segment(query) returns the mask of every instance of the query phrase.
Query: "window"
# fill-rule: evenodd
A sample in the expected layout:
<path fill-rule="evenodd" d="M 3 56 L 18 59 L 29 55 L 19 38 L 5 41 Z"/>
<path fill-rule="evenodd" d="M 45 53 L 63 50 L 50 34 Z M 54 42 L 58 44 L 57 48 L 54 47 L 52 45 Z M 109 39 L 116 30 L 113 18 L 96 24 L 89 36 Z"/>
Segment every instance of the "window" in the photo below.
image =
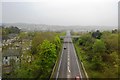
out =
<path fill-rule="evenodd" d="M 5 64 L 8 65 L 8 61 L 6 61 Z"/>
<path fill-rule="evenodd" d="M 9 58 L 7 57 L 6 55 L 5 59 Z"/>

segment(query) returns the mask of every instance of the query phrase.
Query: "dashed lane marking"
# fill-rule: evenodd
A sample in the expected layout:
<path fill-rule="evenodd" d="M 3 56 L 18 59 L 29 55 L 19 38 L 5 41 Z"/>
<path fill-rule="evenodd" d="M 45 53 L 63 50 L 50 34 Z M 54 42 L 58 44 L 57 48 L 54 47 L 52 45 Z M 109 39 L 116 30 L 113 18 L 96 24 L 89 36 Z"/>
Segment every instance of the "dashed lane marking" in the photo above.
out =
<path fill-rule="evenodd" d="M 71 75 L 69 74 L 71 73 L 70 68 L 70 57 L 69 52 L 70 54 L 69 47 L 69 42 L 68 44 L 68 48 L 67 59 L 68 57 L 67 64 L 67 70 L 68 70 L 67 74 L 67 78 L 70 78 Z"/>
<path fill-rule="evenodd" d="M 68 65 L 68 71 L 70 74 L 71 70 L 70 72 L 70 67 Z"/>
<path fill-rule="evenodd" d="M 68 66 L 70 66 L 70 62 L 68 60 Z"/>

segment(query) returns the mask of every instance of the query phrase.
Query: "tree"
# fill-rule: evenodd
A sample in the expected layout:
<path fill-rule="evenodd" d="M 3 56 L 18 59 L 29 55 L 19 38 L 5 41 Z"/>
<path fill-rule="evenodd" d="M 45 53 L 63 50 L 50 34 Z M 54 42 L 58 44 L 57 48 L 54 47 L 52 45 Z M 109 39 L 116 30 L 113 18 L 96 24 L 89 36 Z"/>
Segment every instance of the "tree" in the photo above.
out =
<path fill-rule="evenodd" d="M 102 61 L 101 56 L 97 56 L 95 55 L 92 59 L 92 64 L 91 69 L 99 71 L 103 70 L 104 65 Z"/>
<path fill-rule="evenodd" d="M 112 32 L 113 33 L 118 33 L 118 30 L 117 29 L 113 29 Z"/>
<path fill-rule="evenodd" d="M 118 46 L 119 44 L 118 39 L 119 41 L 118 37 L 119 39 L 118 34 L 106 33 L 104 33 L 101 39 L 105 42 L 106 46 L 106 47 L 110 54 L 112 51 L 118 51 Z"/>
<path fill-rule="evenodd" d="M 44 40 L 43 43 L 38 46 L 38 53 L 40 57 L 39 57 L 40 60 L 39 60 L 40 66 L 42 67 L 40 68 L 41 73 L 39 78 L 46 78 L 47 77 L 48 78 L 49 76 L 48 75 L 50 75 L 50 72 L 53 71 L 51 70 L 51 67 L 53 67 L 54 64 L 56 59 L 56 55 L 58 55 L 56 54 L 56 45 L 47 40 Z M 48 76 L 48 77 L 47 76 Z"/>
<path fill-rule="evenodd" d="M 97 31 L 92 33 L 92 37 L 97 38 L 95 39 L 100 39 L 102 34 L 98 29 Z"/>
<path fill-rule="evenodd" d="M 61 46 L 61 42 L 59 36 L 56 36 L 54 40 L 55 46 L 56 44 L 56 48 L 59 52 Z"/>
<path fill-rule="evenodd" d="M 78 43 L 79 41 L 79 45 L 85 46 L 86 45 L 87 47 L 86 43 L 92 43 L 93 41 L 92 42 L 92 38 L 88 33 L 87 35 L 83 35 L 79 38 Z"/>
<path fill-rule="evenodd" d="M 98 40 L 98 39 L 94 42 L 93 47 L 93 52 L 96 53 L 104 53 L 106 49 L 104 42 L 102 40 Z"/>
<path fill-rule="evenodd" d="M 6 28 L 2 26 L 2 39 L 5 40 L 9 39 L 8 35 L 14 33 L 15 34 L 19 34 L 20 33 L 20 29 L 17 27 L 12 26 L 8 27 L 6 27 Z"/>
<path fill-rule="evenodd" d="M 31 47 L 32 51 L 31 49 L 32 53 L 32 54 L 36 54 L 37 53 L 37 49 L 36 49 L 39 45 L 40 43 L 41 45 L 44 40 L 48 40 L 52 42 L 54 41 L 54 37 L 55 35 L 51 32 L 52 33 L 48 32 L 40 32 L 38 33 L 39 32 L 35 33 L 35 36 L 33 37 L 32 44 L 32 49 Z"/>

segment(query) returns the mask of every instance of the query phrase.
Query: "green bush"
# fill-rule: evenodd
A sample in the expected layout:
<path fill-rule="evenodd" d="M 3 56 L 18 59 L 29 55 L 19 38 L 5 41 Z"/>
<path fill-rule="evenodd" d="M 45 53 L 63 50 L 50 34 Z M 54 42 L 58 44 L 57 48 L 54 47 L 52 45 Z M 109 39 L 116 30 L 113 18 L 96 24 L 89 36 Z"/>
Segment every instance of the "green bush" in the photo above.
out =
<path fill-rule="evenodd" d="M 98 39 L 94 42 L 93 47 L 93 52 L 96 53 L 104 53 L 106 49 L 104 42 L 102 40 L 98 40 Z"/>
<path fill-rule="evenodd" d="M 77 49 L 76 47 L 79 56 L 82 60 L 85 67 L 88 73 L 88 76 L 91 78 L 118 78 L 119 74 L 120 76 L 120 71 L 118 71 L 120 66 L 120 59 L 117 57 L 119 56 L 118 51 L 119 53 L 118 48 L 119 48 L 118 45 L 118 34 L 109 32 L 110 31 L 105 31 L 100 34 L 102 34 L 99 39 L 94 38 L 89 35 L 93 35 L 91 33 L 87 33 L 80 35 L 80 36 L 79 40 L 75 42 Z"/>

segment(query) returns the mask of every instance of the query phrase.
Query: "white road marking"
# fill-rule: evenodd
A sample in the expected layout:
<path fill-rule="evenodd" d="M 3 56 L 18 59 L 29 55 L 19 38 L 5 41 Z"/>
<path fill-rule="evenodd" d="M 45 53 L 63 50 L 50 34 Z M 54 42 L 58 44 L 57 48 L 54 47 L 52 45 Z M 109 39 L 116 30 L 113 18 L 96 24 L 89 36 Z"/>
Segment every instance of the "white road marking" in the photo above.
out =
<path fill-rule="evenodd" d="M 81 80 L 83 78 L 81 73 L 80 70 L 80 66 L 79 66 L 76 54 L 73 43 L 72 42 L 72 46 L 75 54 L 77 64 L 79 71 Z"/>
<path fill-rule="evenodd" d="M 68 62 L 70 60 L 68 57 Z"/>
<path fill-rule="evenodd" d="M 71 70 L 70 72 L 70 67 L 68 65 L 68 71 L 70 74 Z"/>
<path fill-rule="evenodd" d="M 70 62 L 68 60 L 68 66 L 70 66 Z"/>
<path fill-rule="evenodd" d="M 70 78 L 70 72 L 71 74 L 70 67 L 70 57 L 69 52 L 70 54 L 69 47 L 69 42 L 68 44 L 68 48 L 67 59 L 68 57 L 67 66 L 67 70 L 68 70 L 67 74 L 67 78 Z"/>
<path fill-rule="evenodd" d="M 82 62 L 81 62 L 83 69 L 88 80 L 88 78 L 89 78 L 86 71 Z"/>
<path fill-rule="evenodd" d="M 60 63 L 58 67 L 56 78 L 56 80 L 58 79 L 59 72 L 61 64 L 63 52 L 63 48 L 62 50 L 61 59 L 60 58 Z M 63 47 L 64 47 L 64 46 L 63 45 Z"/>

